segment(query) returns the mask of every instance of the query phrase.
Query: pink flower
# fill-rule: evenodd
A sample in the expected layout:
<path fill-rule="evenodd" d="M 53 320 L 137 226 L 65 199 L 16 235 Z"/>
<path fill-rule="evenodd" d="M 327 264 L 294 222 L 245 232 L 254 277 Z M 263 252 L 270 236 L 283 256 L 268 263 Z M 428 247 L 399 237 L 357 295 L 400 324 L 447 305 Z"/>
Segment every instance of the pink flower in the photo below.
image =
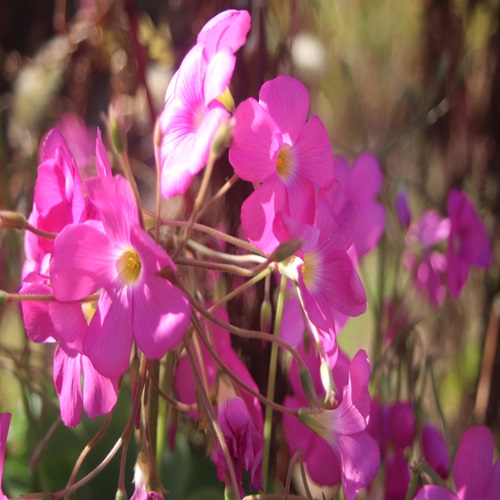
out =
<path fill-rule="evenodd" d="M 170 282 L 158 276 L 159 270 L 168 269 L 175 272 L 175 266 L 168 255 L 161 249 L 139 225 L 137 210 L 130 187 L 123 177 L 101 177 L 87 180 L 86 187 L 89 198 L 99 211 L 102 222 L 88 221 L 83 224 L 72 224 L 64 228 L 55 240 L 53 257 L 50 268 L 50 277 L 55 297 L 61 301 L 76 301 L 101 290 L 96 312 L 91 321 L 83 343 L 84 352 L 102 375 L 112 378 L 121 376 L 128 368 L 133 339 L 149 359 L 161 359 L 168 350 L 176 347 L 183 335 L 189 321 L 190 309 L 188 301 L 184 294 Z"/>
<path fill-rule="evenodd" d="M 453 475 L 457 493 L 453 493 L 449 490 L 440 486 L 428 485 L 420 489 L 415 498 L 419 500 L 490 500 L 500 499 L 500 459 L 493 464 L 494 441 L 490 430 L 483 426 L 473 426 L 466 431 L 461 439 L 455 459 Z"/>
<path fill-rule="evenodd" d="M 351 168 L 344 157 L 335 157 L 335 176 L 346 193 L 348 198 L 356 207 L 358 211 L 358 226 L 354 243 L 357 255 L 361 257 L 373 249 L 378 243 L 383 233 L 385 226 L 385 210 L 382 204 L 374 199 L 380 191 L 383 182 L 383 178 L 379 163 L 376 157 L 371 152 L 363 152 L 356 159 Z"/>
<path fill-rule="evenodd" d="M 452 296 L 457 299 L 463 286 L 467 279 L 470 267 L 474 265 L 483 268 L 488 268 L 491 262 L 491 249 L 486 229 L 471 203 L 463 193 L 455 188 L 448 193 L 447 208 L 451 223 L 447 254 L 448 264 L 447 273 L 449 290 Z"/>
<path fill-rule="evenodd" d="M 235 113 L 236 122 L 229 157 L 236 174 L 245 180 L 262 184 L 243 203 L 241 214 L 242 225 L 249 241 L 268 254 L 281 242 L 273 227 L 275 217 L 278 212 L 283 212 L 307 224 L 313 224 L 315 208 L 315 187 L 328 187 L 333 181 L 334 170 L 331 148 L 326 130 L 319 118 L 315 115 L 308 121 L 309 98 L 307 90 L 301 82 L 288 76 L 280 76 L 264 84 L 260 90 L 258 102 L 251 98 L 240 104 Z"/>
<path fill-rule="evenodd" d="M 117 380 L 105 377 L 96 371 L 89 359 L 83 353 L 83 342 L 88 326 L 81 303 L 37 302 L 25 301 L 21 304 L 25 326 L 28 337 L 35 342 L 59 342 L 54 355 L 54 367 L 53 371 L 54 383 L 60 403 L 61 418 L 65 425 L 73 427 L 81 422 L 82 407 L 90 419 L 110 412 L 116 403 L 118 391 Z M 52 289 L 48 286 L 46 277 L 31 273 L 26 279 L 20 293 L 35 294 L 52 294 Z M 90 306 L 86 303 L 85 308 L 91 314 Z"/>
<path fill-rule="evenodd" d="M 250 17 L 247 11 L 227 11 L 215 17 L 203 28 L 198 37 L 198 42 L 185 57 L 178 71 L 172 79 L 167 90 L 165 107 L 160 117 L 161 141 L 160 149 L 162 170 L 161 185 L 162 196 L 168 198 L 185 193 L 195 175 L 206 165 L 213 137 L 222 124 L 229 120 L 229 112 L 218 99 L 228 87 L 233 73 L 235 62 L 234 52 L 243 44 L 250 26 Z"/>
<path fill-rule="evenodd" d="M 340 354 L 336 365 L 333 369 L 335 385 L 339 390 L 331 407 L 318 412 L 303 407 L 299 411 L 299 420 L 327 442 L 337 458 L 334 462 L 328 461 L 327 455 L 322 455 L 323 465 L 322 470 L 328 464 L 332 477 L 336 478 L 336 462 L 340 467 L 340 475 L 345 498 L 349 500 L 355 498 L 360 489 L 368 485 L 378 471 L 380 460 L 380 454 L 377 443 L 366 431 L 370 409 L 370 398 L 368 387 L 370 372 L 369 361 L 364 351 L 359 351 L 350 363 Z M 306 459 L 311 456 L 311 452 L 314 441 L 307 443 L 301 429 L 296 426 L 288 427 L 293 417 L 284 415 L 289 446 L 296 444 L 302 450 Z M 287 398 L 285 405 L 295 407 L 299 401 Z M 311 475 L 313 470 L 308 462 L 308 470 Z M 316 456 L 316 463 L 321 460 L 321 456 Z"/>
<path fill-rule="evenodd" d="M 395 201 L 396 213 L 399 220 L 403 227 L 407 229 L 411 223 L 411 214 L 409 206 L 408 196 L 406 190 L 400 190 L 397 195 Z"/>
<path fill-rule="evenodd" d="M 437 246 L 444 243 L 450 234 L 450 220 L 439 216 L 433 209 L 424 213 L 419 220 L 410 226 L 406 239 L 408 249 L 403 256 L 405 265 L 412 274 L 418 290 L 427 296 L 432 305 L 438 306 L 442 304 L 446 296 L 445 276 L 447 265 L 446 255 L 436 249 Z"/>
<path fill-rule="evenodd" d="M 3 493 L 2 486 L 1 487 L 3 473 L 6 447 L 7 437 L 11 419 L 11 413 L 4 413 L 0 415 L 0 500 L 8 500 L 7 496 Z"/>
<path fill-rule="evenodd" d="M 237 395 L 230 380 L 226 375 L 219 376 L 217 397 L 218 415 L 218 421 L 226 442 L 240 487 L 240 493 L 242 493 L 241 480 L 242 468 L 250 473 L 250 485 L 252 489 L 262 489 L 262 459 L 263 447 L 262 428 L 258 429 L 244 400 Z M 219 479 L 228 483 L 229 469 L 221 447 L 218 442 L 216 462 Z"/>
<path fill-rule="evenodd" d="M 450 469 L 450 459 L 447 448 L 446 443 L 442 434 L 434 425 L 428 422 L 423 427 L 421 437 L 424 456 L 429 465 L 444 479 L 448 477 Z"/>

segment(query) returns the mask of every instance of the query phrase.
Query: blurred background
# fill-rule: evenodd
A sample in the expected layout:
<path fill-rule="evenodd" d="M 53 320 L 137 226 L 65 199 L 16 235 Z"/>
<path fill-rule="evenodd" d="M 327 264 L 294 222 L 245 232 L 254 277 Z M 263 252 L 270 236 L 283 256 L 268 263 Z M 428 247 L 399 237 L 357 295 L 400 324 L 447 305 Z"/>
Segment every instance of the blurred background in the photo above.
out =
<path fill-rule="evenodd" d="M 352 321 L 341 335 L 342 344 L 350 354 L 361 348 L 380 353 L 380 336 L 389 319 L 382 305 L 393 299 L 404 303 L 411 319 L 411 336 L 404 337 L 401 356 L 409 356 L 409 384 L 399 397 L 411 397 L 412 375 L 416 383 L 424 359 L 432 363 L 439 406 L 431 395 L 428 414 L 446 420 L 449 443 L 455 447 L 464 429 L 472 423 L 486 423 L 500 440 L 499 262 L 500 258 L 500 2 L 496 0 L 131 0 L 1 0 L 0 5 L 0 208 L 30 214 L 41 138 L 56 123 L 63 128 L 79 165 L 91 165 L 97 125 L 104 132 L 104 118 L 111 104 L 127 128 L 129 156 L 146 201 L 154 196 L 155 176 L 152 133 L 170 79 L 206 21 L 227 8 L 246 9 L 252 14 L 252 28 L 246 44 L 239 52 L 231 88 L 236 104 L 248 97 L 256 97 L 263 82 L 283 73 L 302 79 L 311 93 L 311 113 L 318 114 L 328 128 L 334 153 L 354 159 L 361 150 L 372 150 L 378 157 L 385 177 L 380 198 L 387 210 L 386 231 L 378 249 L 361 263 L 361 274 L 369 295 L 369 313 Z M 58 414 L 50 370 L 52 353 L 49 347 L 27 344 L 17 306 L 0 309 L 0 410 L 14 413 L 3 489 L 12 496 L 36 490 L 63 488 L 79 451 L 103 423 L 85 419 L 75 432 L 59 425 L 52 436 L 46 436 Z M 473 272 L 459 302 L 448 301 L 439 309 L 433 308 L 408 286 L 399 258 L 404 248 L 404 235 L 393 212 L 396 192 L 407 190 L 414 219 L 432 207 L 445 216 L 448 188 L 459 187 L 469 195 L 486 224 L 493 248 L 493 264 L 488 272 Z M 167 450 L 165 481 L 174 498 L 219 498 L 221 490 L 210 462 L 200 453 L 199 434 L 189 426 L 188 439 L 179 439 L 174 453 Z M 0 228 L 0 288 L 14 293 L 19 287 L 23 255 L 22 234 Z M 128 417 L 130 394 L 122 390 L 112 428 L 87 465 L 88 471 L 113 444 Z M 112 466 L 79 494 L 77 498 L 110 498 L 116 490 L 118 459 Z M 264 388 L 268 369 L 252 356 L 254 346 L 240 345 L 259 385 Z M 248 195 L 250 186 L 238 185 L 230 192 L 228 206 L 239 203 Z M 231 231 L 239 226 L 239 212 L 228 210 L 218 215 Z M 253 305 L 244 310 L 239 321 L 253 325 Z M 222 180 L 232 171 L 224 157 L 218 174 Z M 287 392 L 285 381 L 278 398 Z"/>

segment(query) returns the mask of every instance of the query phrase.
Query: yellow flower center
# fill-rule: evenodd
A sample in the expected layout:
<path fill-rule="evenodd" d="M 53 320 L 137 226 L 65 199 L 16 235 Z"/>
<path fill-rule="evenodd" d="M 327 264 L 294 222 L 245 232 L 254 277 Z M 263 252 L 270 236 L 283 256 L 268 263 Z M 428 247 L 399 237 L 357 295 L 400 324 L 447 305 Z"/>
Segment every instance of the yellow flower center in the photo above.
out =
<path fill-rule="evenodd" d="M 276 164 L 276 169 L 280 178 L 284 181 L 290 178 L 293 172 L 293 161 L 292 152 L 289 146 L 283 145 L 279 152 Z"/>
<path fill-rule="evenodd" d="M 81 306 L 87 324 L 89 324 L 95 313 L 97 308 L 97 301 L 91 301 L 87 302 L 83 302 Z"/>
<path fill-rule="evenodd" d="M 134 249 L 131 248 L 124 251 L 118 259 L 116 265 L 118 274 L 123 283 L 127 285 L 131 285 L 135 284 L 138 280 L 140 276 L 142 267 L 141 262 L 138 255 Z"/>
<path fill-rule="evenodd" d="M 320 268 L 320 264 L 319 260 L 314 252 L 304 253 L 304 262 L 301 268 L 303 280 L 306 286 L 310 292 L 314 290 L 318 282 L 318 276 Z"/>

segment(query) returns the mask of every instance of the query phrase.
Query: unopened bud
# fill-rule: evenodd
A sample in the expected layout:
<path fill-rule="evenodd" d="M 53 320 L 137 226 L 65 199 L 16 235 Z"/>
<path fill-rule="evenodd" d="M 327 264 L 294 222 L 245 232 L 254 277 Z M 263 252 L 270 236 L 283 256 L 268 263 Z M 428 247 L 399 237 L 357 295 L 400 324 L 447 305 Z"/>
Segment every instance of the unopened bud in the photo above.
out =
<path fill-rule="evenodd" d="M 233 500 L 235 497 L 233 488 L 230 488 L 232 487 L 226 485 L 224 492 L 224 500 Z"/>
<path fill-rule="evenodd" d="M 302 388 L 307 400 L 311 407 L 315 410 L 319 410 L 320 406 L 313 381 L 310 372 L 306 366 L 302 366 L 299 370 L 299 377 Z"/>
<path fill-rule="evenodd" d="M 230 122 L 226 119 L 220 124 L 213 137 L 211 143 L 211 149 L 210 153 L 214 159 L 219 158 L 229 146 L 231 141 L 232 133 L 232 127 Z"/>
<path fill-rule="evenodd" d="M 273 254 L 275 262 L 281 262 L 291 257 L 302 247 L 304 243 L 304 239 L 292 239 L 281 244 L 274 250 Z"/>
<path fill-rule="evenodd" d="M 269 300 L 264 300 L 261 305 L 260 314 L 260 327 L 261 331 L 268 333 L 271 331 L 272 315 L 272 309 L 271 304 Z"/>
<path fill-rule="evenodd" d="M 24 215 L 13 211 L 5 210 L 0 210 L 0 223 L 2 227 L 17 229 L 22 230 L 27 227 L 27 221 Z"/>
<path fill-rule="evenodd" d="M 8 295 L 6 291 L 0 290 L 0 307 L 2 307 L 6 304 L 8 300 Z"/>
<path fill-rule="evenodd" d="M 118 489 L 115 496 L 115 500 L 127 500 L 128 498 L 126 492 L 120 489 Z"/>

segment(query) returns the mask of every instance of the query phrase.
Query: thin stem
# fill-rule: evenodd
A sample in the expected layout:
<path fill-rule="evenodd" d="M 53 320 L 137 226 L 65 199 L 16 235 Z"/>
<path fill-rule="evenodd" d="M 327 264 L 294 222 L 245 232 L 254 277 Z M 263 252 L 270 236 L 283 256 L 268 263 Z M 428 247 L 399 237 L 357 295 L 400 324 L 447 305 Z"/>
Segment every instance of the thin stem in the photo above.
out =
<path fill-rule="evenodd" d="M 211 403 L 203 387 L 203 383 L 196 367 L 196 360 L 190 344 L 189 340 L 185 338 L 184 343 L 185 348 L 190 361 L 196 384 L 198 388 L 198 393 L 202 406 L 208 417 L 207 422 L 220 445 L 226 462 L 233 492 L 237 499 L 240 499 L 238 481 L 237 481 L 232 460 L 221 428 L 217 420 Z"/>
<path fill-rule="evenodd" d="M 0 290 L 0 298 L 2 294 L 6 299 L 7 302 L 37 301 L 43 302 L 47 302 L 58 301 L 53 295 L 49 294 L 25 294 L 27 293 L 20 294 L 10 293 Z M 92 302 L 98 300 L 100 296 L 99 292 L 92 295 L 83 298 L 74 302 Z"/>
<path fill-rule="evenodd" d="M 36 235 L 43 238 L 53 240 L 58 236 L 58 233 L 54 233 L 41 230 L 31 225 L 27 220 L 25 230 L 31 232 Z"/>
<path fill-rule="evenodd" d="M 163 398 L 170 404 L 178 410 L 184 413 L 189 413 L 194 411 L 198 411 L 198 404 L 186 404 L 179 401 L 175 399 L 160 388 L 156 379 L 155 379 L 153 375 L 151 379 L 153 387 L 157 390 L 159 395 Z"/>
<path fill-rule="evenodd" d="M 259 255 L 252 254 L 242 255 L 238 255 L 230 254 L 212 249 L 194 240 L 188 240 L 187 245 L 194 250 L 204 255 L 226 261 L 236 263 L 250 263 L 259 264 L 265 261 L 265 258 Z"/>
<path fill-rule="evenodd" d="M 271 406 L 266 406 L 264 428 L 264 441 L 262 465 L 264 492 L 269 493 L 270 454 L 272 434 L 272 416 L 273 410 Z M 271 349 L 271 355 L 269 365 L 269 372 L 267 392 L 267 400 L 274 401 L 276 377 L 278 356 L 278 344 L 273 343 Z M 287 278 L 282 276 L 278 298 L 276 312 L 273 336 L 279 338 L 286 288 Z"/>
<path fill-rule="evenodd" d="M 192 259 L 178 257 L 176 260 L 176 264 L 186 266 L 196 267 L 198 268 L 216 270 L 222 272 L 231 273 L 247 277 L 251 277 L 262 271 L 264 269 L 272 262 L 272 258 L 266 259 L 265 261 L 250 269 L 245 268 L 231 264 L 214 263 Z"/>
<path fill-rule="evenodd" d="M 239 178 L 235 173 L 219 190 L 212 198 L 198 213 L 195 219 L 195 221 L 200 219 L 210 207 L 214 205 L 220 198 L 222 198 L 236 182 Z"/>

